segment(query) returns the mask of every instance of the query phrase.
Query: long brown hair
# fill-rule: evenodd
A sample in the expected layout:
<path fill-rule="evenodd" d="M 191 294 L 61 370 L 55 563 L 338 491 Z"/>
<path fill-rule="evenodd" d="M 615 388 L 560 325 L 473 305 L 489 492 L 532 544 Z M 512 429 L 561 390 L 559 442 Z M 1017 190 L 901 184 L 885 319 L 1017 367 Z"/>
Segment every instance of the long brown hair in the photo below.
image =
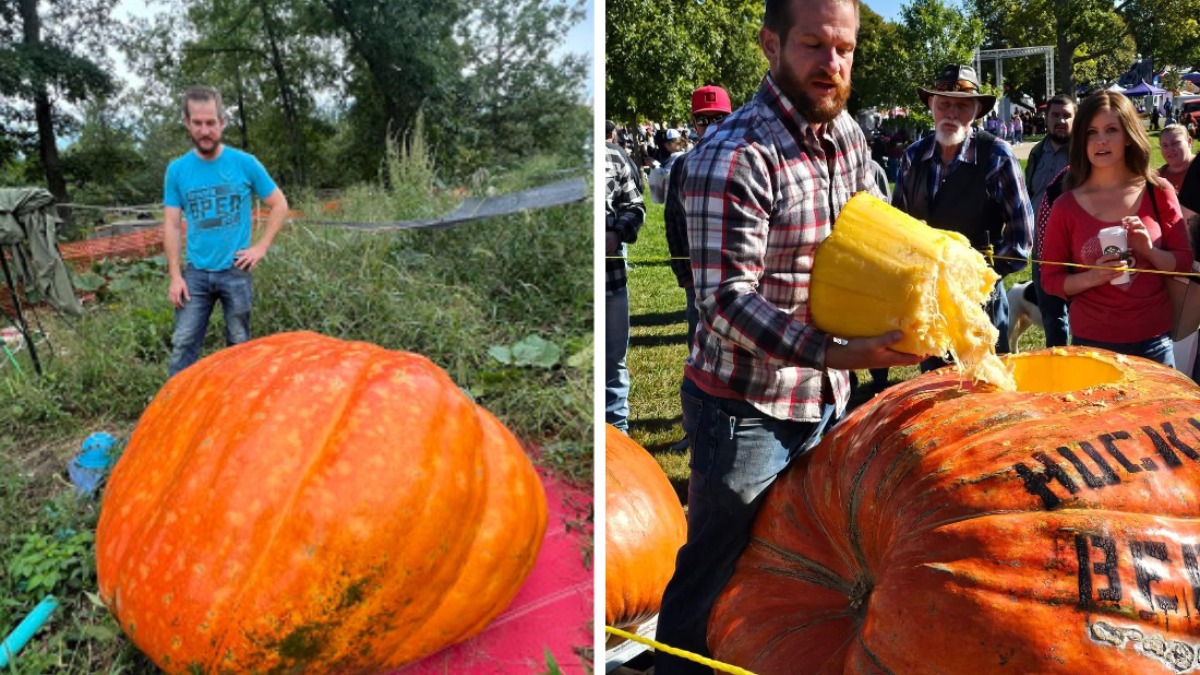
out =
<path fill-rule="evenodd" d="M 1120 93 L 1100 90 L 1084 99 L 1079 106 L 1072 130 L 1069 154 L 1069 171 L 1064 188 L 1071 189 L 1081 186 L 1088 178 L 1092 167 L 1087 154 L 1087 139 L 1088 127 L 1097 114 L 1103 111 L 1110 111 L 1115 114 L 1130 144 L 1125 148 L 1124 159 L 1126 166 L 1133 174 L 1151 182 L 1158 180 L 1150 168 L 1150 146 L 1147 134 L 1142 127 L 1136 110 L 1127 97 Z"/>

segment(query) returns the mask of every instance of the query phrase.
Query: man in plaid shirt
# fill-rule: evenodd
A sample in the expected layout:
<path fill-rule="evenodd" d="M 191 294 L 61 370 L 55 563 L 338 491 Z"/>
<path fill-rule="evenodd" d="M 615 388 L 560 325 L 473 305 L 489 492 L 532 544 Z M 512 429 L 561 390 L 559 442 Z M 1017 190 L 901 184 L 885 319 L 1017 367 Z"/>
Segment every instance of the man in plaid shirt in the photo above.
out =
<path fill-rule="evenodd" d="M 645 216 L 644 202 L 623 149 L 606 144 L 606 312 L 605 343 L 606 365 L 605 381 L 606 397 L 606 422 L 623 431 L 627 431 L 629 410 L 628 401 L 630 382 L 626 361 L 630 332 L 629 303 L 625 254 L 626 244 L 635 242 Z"/>
<path fill-rule="evenodd" d="M 675 572 L 663 596 L 657 638 L 665 644 L 708 656 L 706 632 L 710 611 L 746 543 L 764 491 L 791 460 L 815 444 L 831 416 L 844 410 L 849 392 L 847 369 L 909 365 L 921 359 L 889 348 L 903 337 L 899 331 L 872 338 L 839 340 L 809 325 L 808 292 L 814 249 L 829 233 L 840 210 L 857 190 L 879 194 L 869 167 L 870 152 L 864 134 L 843 108 L 850 92 L 850 75 L 858 25 L 857 0 L 767 0 L 760 42 L 770 69 L 755 97 L 706 136 L 683 166 L 683 189 L 694 284 L 700 316 L 682 387 L 684 427 L 691 445 L 687 541 L 677 555 Z M 707 667 L 658 651 L 656 655 L 656 674 L 711 673 Z"/>

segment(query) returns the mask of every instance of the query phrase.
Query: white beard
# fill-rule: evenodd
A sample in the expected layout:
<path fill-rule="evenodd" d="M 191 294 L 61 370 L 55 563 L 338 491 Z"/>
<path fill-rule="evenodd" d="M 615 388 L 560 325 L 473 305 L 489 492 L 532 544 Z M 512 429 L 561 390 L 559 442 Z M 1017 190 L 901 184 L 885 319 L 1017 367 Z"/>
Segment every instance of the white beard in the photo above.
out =
<path fill-rule="evenodd" d="M 968 127 L 960 125 L 956 127 L 956 131 L 947 131 L 940 126 L 936 131 L 935 138 L 939 145 L 950 147 L 957 146 L 964 142 L 968 131 Z"/>

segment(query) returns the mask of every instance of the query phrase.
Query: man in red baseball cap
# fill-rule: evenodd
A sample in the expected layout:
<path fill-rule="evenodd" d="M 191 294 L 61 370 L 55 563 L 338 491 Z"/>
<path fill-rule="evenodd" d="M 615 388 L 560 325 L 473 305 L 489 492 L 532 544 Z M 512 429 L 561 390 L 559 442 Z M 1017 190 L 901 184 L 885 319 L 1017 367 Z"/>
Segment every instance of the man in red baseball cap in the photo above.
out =
<path fill-rule="evenodd" d="M 698 88 L 692 93 L 692 104 L 693 126 L 697 121 L 697 116 L 701 116 L 704 120 L 703 124 L 707 126 L 709 117 L 715 115 L 722 117 L 733 112 L 728 94 L 723 88 L 709 85 Z M 698 129 L 698 133 L 703 134 Z"/>
<path fill-rule="evenodd" d="M 690 256 L 681 187 L 682 177 L 681 167 L 686 156 L 674 162 L 669 174 L 664 213 L 666 236 L 671 258 L 670 264 L 680 286 L 686 293 L 687 341 L 689 352 L 699 315 L 695 303 L 695 294 L 690 262 Z M 708 85 L 695 89 L 692 95 L 692 126 L 698 138 L 702 138 L 709 129 L 713 128 L 732 111 L 729 95 L 722 87 Z M 671 447 L 678 452 L 687 448 L 686 437 Z"/>

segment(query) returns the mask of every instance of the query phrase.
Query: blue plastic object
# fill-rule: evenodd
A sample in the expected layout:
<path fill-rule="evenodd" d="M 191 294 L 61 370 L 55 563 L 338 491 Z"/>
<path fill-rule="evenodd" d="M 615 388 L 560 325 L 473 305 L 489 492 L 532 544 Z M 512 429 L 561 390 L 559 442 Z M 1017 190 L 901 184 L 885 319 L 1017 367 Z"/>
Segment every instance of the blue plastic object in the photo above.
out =
<path fill-rule="evenodd" d="M 57 600 L 52 596 L 46 596 L 17 626 L 0 644 L 0 668 L 5 668 L 21 649 L 26 645 L 36 632 L 48 619 L 58 604 Z"/>
<path fill-rule="evenodd" d="M 79 496 L 92 496 L 115 461 L 113 450 L 115 443 L 114 437 L 104 432 L 97 432 L 90 435 L 83 441 L 80 454 L 68 464 L 68 474 Z"/>

